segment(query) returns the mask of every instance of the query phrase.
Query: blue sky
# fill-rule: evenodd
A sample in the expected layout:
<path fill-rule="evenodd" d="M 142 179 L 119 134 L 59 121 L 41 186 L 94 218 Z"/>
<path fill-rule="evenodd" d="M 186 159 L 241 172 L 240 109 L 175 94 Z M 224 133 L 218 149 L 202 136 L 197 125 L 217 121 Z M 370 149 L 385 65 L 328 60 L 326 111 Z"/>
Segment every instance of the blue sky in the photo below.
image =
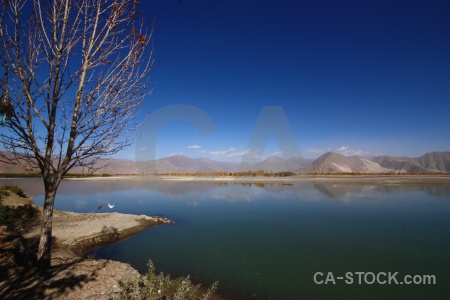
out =
<path fill-rule="evenodd" d="M 313 158 L 331 150 L 345 154 L 419 156 L 427 152 L 450 151 L 450 1 L 274 1 L 154 0 L 140 2 L 145 16 L 149 20 L 155 16 L 154 46 L 156 50 L 154 71 L 151 73 L 154 91 L 146 100 L 145 110 L 152 114 L 169 105 L 183 104 L 202 109 L 212 120 L 216 128 L 201 136 L 189 121 L 172 121 L 159 129 L 155 147 L 156 158 L 182 153 L 187 156 L 239 161 L 243 154 L 251 152 L 248 145 L 262 108 L 266 106 L 282 106 L 302 155 Z M 273 154 L 282 154 L 274 135 L 264 151 L 263 158 Z M 133 159 L 138 147 L 132 146 L 115 157 Z M 142 130 L 152 126 L 150 117 Z"/>

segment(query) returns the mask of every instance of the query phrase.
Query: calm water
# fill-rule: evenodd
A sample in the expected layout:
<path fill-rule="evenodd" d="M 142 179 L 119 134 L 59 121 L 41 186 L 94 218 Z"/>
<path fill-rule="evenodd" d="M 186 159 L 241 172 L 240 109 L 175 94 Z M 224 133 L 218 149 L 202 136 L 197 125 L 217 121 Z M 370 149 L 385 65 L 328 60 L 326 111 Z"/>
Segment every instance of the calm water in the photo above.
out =
<path fill-rule="evenodd" d="M 403 185 L 393 186 L 352 184 L 296 184 L 292 185 L 270 184 L 223 184 L 188 182 L 111 182 L 70 181 L 62 183 L 56 202 L 56 208 L 78 212 L 98 212 L 97 207 L 109 201 L 115 203 L 114 209 L 104 208 L 103 211 L 164 216 L 174 220 L 176 224 L 152 228 L 122 242 L 94 251 L 97 257 L 117 259 L 129 263 L 142 272 L 146 272 L 146 262 L 151 258 L 159 271 L 177 276 L 190 274 L 195 281 L 208 285 L 218 279 L 220 292 L 235 299 L 447 299 L 450 291 L 450 186 L 415 186 Z M 345 276 L 345 272 L 399 272 L 397 278 L 400 282 L 405 275 L 436 275 L 437 285 L 357 284 L 358 278 L 355 273 L 353 285 L 337 279 L 336 284 L 318 285 L 313 282 L 315 272 L 333 272 L 334 277 Z M 36 179 L 7 180 L 20 185 L 41 205 L 43 201 L 41 182 Z"/>

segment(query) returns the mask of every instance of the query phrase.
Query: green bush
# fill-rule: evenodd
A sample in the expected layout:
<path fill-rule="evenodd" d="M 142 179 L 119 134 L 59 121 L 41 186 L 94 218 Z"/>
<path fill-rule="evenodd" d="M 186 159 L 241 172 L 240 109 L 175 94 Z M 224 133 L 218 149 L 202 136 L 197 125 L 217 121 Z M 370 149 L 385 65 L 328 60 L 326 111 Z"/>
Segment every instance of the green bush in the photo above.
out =
<path fill-rule="evenodd" d="M 179 278 L 171 280 L 170 275 L 165 275 L 164 273 L 156 274 L 153 262 L 149 259 L 148 266 L 148 271 L 145 277 L 141 277 L 129 278 L 126 282 L 122 283 L 122 288 L 121 299 L 130 299 L 155 300 L 162 299 L 185 300 L 206 300 L 217 290 L 218 283 L 215 281 L 203 295 L 199 296 L 200 292 L 199 291 L 200 285 L 193 285 L 189 276 Z"/>

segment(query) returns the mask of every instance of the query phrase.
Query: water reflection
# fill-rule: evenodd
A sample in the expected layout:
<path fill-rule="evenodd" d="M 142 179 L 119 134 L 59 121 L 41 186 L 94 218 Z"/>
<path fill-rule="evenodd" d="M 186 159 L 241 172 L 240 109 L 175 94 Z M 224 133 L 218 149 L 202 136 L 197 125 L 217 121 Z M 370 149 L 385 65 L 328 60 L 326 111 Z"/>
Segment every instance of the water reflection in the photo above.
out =
<path fill-rule="evenodd" d="M 337 183 L 333 184 L 327 183 L 288 183 L 230 182 L 169 181 L 137 181 L 116 181 L 112 180 L 98 181 L 71 181 L 67 180 L 62 182 L 57 196 L 72 195 L 77 195 L 76 204 L 78 208 L 87 204 L 84 195 L 100 197 L 106 193 L 120 192 L 126 197 L 133 197 L 137 191 L 149 191 L 166 195 L 174 199 L 182 199 L 190 195 L 196 195 L 197 199 L 189 203 L 194 206 L 198 206 L 200 202 L 209 199 L 222 200 L 232 202 L 243 201 L 248 202 L 260 196 L 259 188 L 275 199 L 289 195 L 297 198 L 302 201 L 315 201 L 328 199 L 342 202 L 359 201 L 365 199 L 367 194 L 383 196 L 401 193 L 419 193 L 435 197 L 439 197 L 445 200 L 450 197 L 450 185 L 388 185 L 376 184 L 372 185 L 362 184 Z M 41 199 L 44 193 L 42 181 L 36 178 L 27 178 L 25 179 L 0 179 L 0 184 L 17 184 L 24 188 L 27 194 L 34 198 Z M 138 199 L 138 202 L 143 202 L 143 199 Z"/>

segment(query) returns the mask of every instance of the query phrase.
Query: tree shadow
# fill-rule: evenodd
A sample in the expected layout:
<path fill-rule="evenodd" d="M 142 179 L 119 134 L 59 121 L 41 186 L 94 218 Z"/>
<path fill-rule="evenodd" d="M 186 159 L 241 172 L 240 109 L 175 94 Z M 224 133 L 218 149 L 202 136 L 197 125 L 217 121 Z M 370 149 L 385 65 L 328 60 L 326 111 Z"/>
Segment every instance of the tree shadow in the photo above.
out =
<path fill-rule="evenodd" d="M 53 257 L 50 270 L 45 274 L 41 274 L 37 269 L 36 256 L 39 237 L 34 237 L 26 240 L 22 235 L 10 231 L 8 234 L 0 237 L 0 242 L 1 246 L 0 251 L 0 299 L 57 299 L 78 288 L 91 281 L 97 280 L 99 271 L 105 267 L 107 263 L 106 261 L 97 261 L 91 264 L 81 264 L 85 259 L 78 257 L 75 258 L 71 257 L 64 258 L 58 257 Z M 58 244 L 55 237 L 52 238 L 53 250 L 58 250 Z M 114 231 L 110 232 L 114 237 Z"/>
<path fill-rule="evenodd" d="M 41 221 L 41 214 L 39 209 L 35 206 L 30 204 L 13 207 L 7 206 L 3 206 L 0 199 L 0 207 L 2 211 L 2 218 L 0 224 L 1 225 L 7 226 L 8 229 L 12 231 L 19 229 L 26 232 L 39 225 Z"/>
<path fill-rule="evenodd" d="M 59 298 L 68 292 L 78 288 L 82 288 L 85 283 L 98 279 L 98 271 L 105 267 L 106 261 L 100 262 L 93 270 L 77 269 L 77 264 L 84 259 L 78 258 L 76 259 L 69 259 L 59 262 L 51 262 L 54 264 L 46 274 L 40 274 L 35 267 L 19 267 L 13 264 L 2 266 L 2 271 L 0 275 L 0 299 L 55 299 Z"/>

